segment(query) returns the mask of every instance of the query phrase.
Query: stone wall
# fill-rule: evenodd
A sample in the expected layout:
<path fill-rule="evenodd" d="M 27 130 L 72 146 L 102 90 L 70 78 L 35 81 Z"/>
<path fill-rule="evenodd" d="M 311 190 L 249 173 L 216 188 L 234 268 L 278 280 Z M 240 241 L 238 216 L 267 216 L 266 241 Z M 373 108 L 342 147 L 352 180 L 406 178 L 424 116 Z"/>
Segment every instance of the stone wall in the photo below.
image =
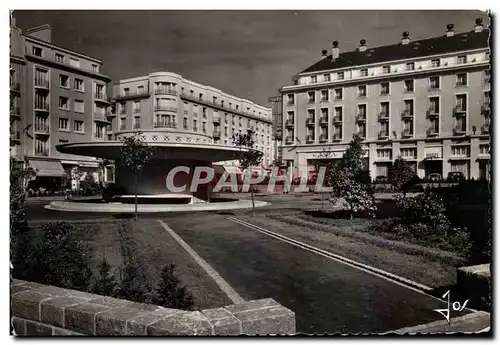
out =
<path fill-rule="evenodd" d="M 11 283 L 11 304 L 12 326 L 16 335 L 55 335 L 193 335 L 220 335 L 261 334 L 295 334 L 295 314 L 272 299 L 256 300 L 224 307 L 199 311 L 185 311 L 129 301 L 29 282 L 14 279 Z"/>

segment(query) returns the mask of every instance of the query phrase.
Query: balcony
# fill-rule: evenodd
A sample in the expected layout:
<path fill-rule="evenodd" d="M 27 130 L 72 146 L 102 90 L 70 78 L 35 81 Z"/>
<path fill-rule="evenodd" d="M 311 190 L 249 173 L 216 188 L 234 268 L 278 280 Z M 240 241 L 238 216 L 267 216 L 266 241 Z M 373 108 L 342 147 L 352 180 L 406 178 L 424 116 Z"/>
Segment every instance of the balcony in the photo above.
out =
<path fill-rule="evenodd" d="M 126 124 L 121 124 L 119 128 L 121 130 L 126 130 L 127 128 Z"/>
<path fill-rule="evenodd" d="M 320 124 L 323 125 L 327 125 L 328 123 L 328 116 L 323 116 L 321 117 L 320 118 Z"/>
<path fill-rule="evenodd" d="M 315 124 L 315 119 L 313 118 L 307 118 L 306 121 L 306 126 L 314 126 Z"/>
<path fill-rule="evenodd" d="M 288 144 L 292 144 L 294 142 L 293 137 L 289 136 L 285 137 L 285 143 Z"/>
<path fill-rule="evenodd" d="M 402 138 L 409 138 L 413 137 L 413 132 L 409 129 L 404 129 L 401 134 Z"/>
<path fill-rule="evenodd" d="M 134 114 L 140 114 L 141 113 L 141 109 L 139 108 L 134 108 L 133 111 Z"/>
<path fill-rule="evenodd" d="M 467 83 L 465 82 L 456 82 L 455 87 L 459 88 L 462 87 L 467 87 Z"/>
<path fill-rule="evenodd" d="M 333 122 L 334 124 L 338 123 L 342 123 L 342 116 L 336 115 L 338 116 L 334 116 L 333 118 Z"/>
<path fill-rule="evenodd" d="M 378 134 L 378 139 L 384 140 L 389 138 L 388 132 L 386 131 L 380 131 Z"/>
<path fill-rule="evenodd" d="M 358 99 L 363 99 L 367 97 L 366 93 L 358 93 L 357 96 Z"/>
<path fill-rule="evenodd" d="M 355 133 L 357 135 L 361 138 L 366 138 L 366 132 L 363 131 L 359 131 Z"/>
<path fill-rule="evenodd" d="M 333 133 L 332 140 L 333 141 L 337 142 L 342 140 L 342 135 L 339 133 L 335 133 L 334 135 Z"/>
<path fill-rule="evenodd" d="M 97 121 L 107 123 L 111 122 L 107 119 L 107 115 L 106 112 L 95 112 L 94 115 L 94 120 Z"/>
<path fill-rule="evenodd" d="M 427 129 L 426 133 L 428 137 L 435 137 L 439 135 L 438 130 L 435 128 L 432 127 Z"/>
<path fill-rule="evenodd" d="M 440 85 L 436 84 L 434 85 L 430 85 L 428 89 L 430 91 L 436 91 L 440 89 Z"/>
<path fill-rule="evenodd" d="M 387 90 L 381 90 L 380 93 L 380 95 L 385 96 L 385 95 L 389 95 L 389 91 Z"/>
<path fill-rule="evenodd" d="M 175 89 L 169 88 L 165 88 L 161 87 L 155 89 L 154 92 L 155 95 L 171 95 L 175 96 L 177 95 L 177 91 Z"/>
<path fill-rule="evenodd" d="M 213 138 L 215 138 L 219 139 L 221 137 L 221 133 L 220 129 L 214 129 L 213 132 Z"/>
<path fill-rule="evenodd" d="M 389 121 L 389 113 L 387 112 L 380 112 L 379 115 L 378 120 L 381 122 L 385 122 Z"/>
<path fill-rule="evenodd" d="M 356 115 L 356 122 L 366 122 L 366 114 L 362 113 L 360 113 Z"/>
<path fill-rule="evenodd" d="M 465 135 L 466 133 L 466 131 L 464 127 L 459 126 L 455 126 L 453 129 L 453 135 L 458 136 Z"/>
<path fill-rule="evenodd" d="M 429 108 L 426 113 L 427 117 L 428 118 L 432 118 L 439 117 L 439 110 L 435 108 Z"/>
<path fill-rule="evenodd" d="M 169 121 L 171 122 L 165 121 L 154 122 L 154 128 L 177 128 L 177 126 L 176 122 Z"/>
<path fill-rule="evenodd" d="M 294 126 L 294 120 L 289 120 L 291 119 L 287 120 L 286 119 L 285 126 L 287 128 L 293 128 Z"/>
<path fill-rule="evenodd" d="M 149 90 L 139 90 L 141 91 L 131 92 L 125 92 L 119 95 L 114 96 L 115 100 L 124 100 L 128 99 L 139 98 L 148 97 L 150 93 Z"/>
<path fill-rule="evenodd" d="M 307 135 L 306 138 L 306 143 L 313 143 L 314 141 L 314 135 Z"/>
<path fill-rule="evenodd" d="M 11 130 L 10 133 L 10 140 L 13 141 L 20 141 L 20 131 L 15 130 Z"/>
<path fill-rule="evenodd" d="M 481 128 L 481 134 L 489 134 L 489 129 L 490 125 L 488 124 L 484 124 L 486 125 L 482 125 Z"/>
<path fill-rule="evenodd" d="M 43 103 L 41 104 L 35 104 L 34 111 L 37 112 L 44 112 L 48 113 L 49 111 L 49 104 L 47 103 Z"/>
<path fill-rule="evenodd" d="M 16 117 L 20 117 L 20 108 L 18 107 L 11 107 L 10 110 L 10 115 Z"/>
<path fill-rule="evenodd" d="M 213 115 L 213 123 L 220 123 L 220 116 L 218 115 Z"/>
<path fill-rule="evenodd" d="M 34 132 L 36 134 L 49 134 L 49 126 L 47 125 L 41 124 L 43 125 L 35 125 Z"/>
<path fill-rule="evenodd" d="M 178 106 L 166 105 L 157 105 L 154 107 L 154 111 L 167 111 L 176 112 L 178 108 L 176 107 Z"/>
<path fill-rule="evenodd" d="M 49 151 L 47 150 L 37 150 L 35 153 L 36 156 L 49 156 Z"/>
<path fill-rule="evenodd" d="M 140 128 L 140 123 L 136 123 L 133 125 L 133 129 L 136 130 L 140 129 L 141 127 Z"/>
<path fill-rule="evenodd" d="M 453 108 L 453 114 L 456 116 L 465 116 L 466 112 L 467 111 L 465 106 L 457 106 Z"/>
<path fill-rule="evenodd" d="M 321 134 L 319 138 L 319 141 L 322 142 L 327 142 L 328 140 L 328 135 L 326 134 Z"/>
<path fill-rule="evenodd" d="M 94 100 L 97 102 L 105 103 L 106 104 L 110 104 L 111 100 L 111 99 L 108 95 L 103 92 L 95 92 L 94 95 Z"/>
<path fill-rule="evenodd" d="M 295 104 L 295 102 L 293 101 L 287 101 L 286 105 L 289 106 L 294 106 Z"/>
<path fill-rule="evenodd" d="M 412 119 L 413 117 L 413 112 L 409 110 L 405 110 L 401 113 L 401 117 L 403 120 L 408 119 Z"/>
<path fill-rule="evenodd" d="M 35 79 L 34 87 L 38 89 L 48 90 L 49 88 L 49 80 L 47 79 Z"/>
<path fill-rule="evenodd" d="M 491 111 L 490 103 L 484 103 L 481 107 L 481 113 L 486 115 L 490 115 L 489 114 Z"/>
<path fill-rule="evenodd" d="M 10 82 L 10 90 L 13 91 L 19 92 L 20 90 L 20 83 L 18 82 Z"/>

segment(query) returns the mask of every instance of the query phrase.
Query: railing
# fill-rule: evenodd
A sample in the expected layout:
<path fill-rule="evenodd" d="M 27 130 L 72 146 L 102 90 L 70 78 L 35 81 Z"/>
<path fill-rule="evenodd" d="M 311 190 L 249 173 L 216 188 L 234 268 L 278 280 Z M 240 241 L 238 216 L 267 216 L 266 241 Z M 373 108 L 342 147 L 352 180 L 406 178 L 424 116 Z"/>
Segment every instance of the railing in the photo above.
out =
<path fill-rule="evenodd" d="M 486 103 L 481 106 L 481 111 L 482 113 L 486 113 L 490 112 L 491 108 L 490 109 L 490 104 L 488 103 Z"/>
<path fill-rule="evenodd" d="M 293 137 L 288 136 L 286 137 L 285 138 L 285 143 L 290 144 L 288 143 L 293 143 Z"/>
<path fill-rule="evenodd" d="M 307 135 L 306 138 L 306 142 L 314 142 L 314 136 L 312 135 Z"/>
<path fill-rule="evenodd" d="M 378 138 L 380 139 L 384 139 L 388 138 L 388 132 L 384 131 L 380 131 L 378 134 Z"/>
<path fill-rule="evenodd" d="M 312 98 L 308 99 L 307 103 L 314 103 L 317 101 L 314 99 L 310 99 Z"/>
<path fill-rule="evenodd" d="M 401 115 L 402 119 L 409 118 L 413 118 L 413 112 L 412 112 L 409 110 L 405 110 L 403 111 L 402 111 Z"/>
<path fill-rule="evenodd" d="M 329 97 L 321 97 L 320 100 L 322 102 L 329 102 Z"/>
<path fill-rule="evenodd" d="M 322 125 L 328 124 L 328 116 L 321 116 L 319 120 Z"/>
<path fill-rule="evenodd" d="M 389 120 L 389 114 L 386 112 L 380 112 L 379 117 L 378 116 L 379 121 L 385 121 Z"/>
<path fill-rule="evenodd" d="M 10 134 L 10 139 L 13 140 L 20 140 L 20 131 L 11 131 Z"/>
<path fill-rule="evenodd" d="M 133 92 L 129 92 L 131 91 L 125 93 L 125 92 L 119 95 L 116 95 L 115 98 L 116 100 L 123 99 L 132 98 L 148 96 L 150 94 L 149 90 L 145 89 L 145 90 Z"/>
<path fill-rule="evenodd" d="M 438 135 L 438 130 L 435 128 L 428 128 L 426 132 L 427 134 L 427 136 L 434 136 Z"/>
<path fill-rule="evenodd" d="M 380 93 L 380 95 L 389 95 L 389 91 L 387 90 L 381 90 Z"/>
<path fill-rule="evenodd" d="M 126 130 L 127 128 L 126 124 L 122 124 L 121 126 L 120 124 L 120 130 Z"/>
<path fill-rule="evenodd" d="M 341 123 L 342 121 L 342 116 L 337 116 L 339 115 L 333 117 L 333 123 Z"/>
<path fill-rule="evenodd" d="M 102 92 L 95 92 L 94 95 L 95 100 L 103 101 L 106 102 L 110 102 L 110 97 L 106 94 Z"/>
<path fill-rule="evenodd" d="M 362 131 L 357 131 L 359 132 L 356 132 L 357 135 L 362 138 L 366 138 L 366 133 Z"/>
<path fill-rule="evenodd" d="M 467 86 L 467 82 L 457 81 L 455 85 L 457 87 L 462 87 Z"/>
<path fill-rule="evenodd" d="M 293 127 L 294 125 L 294 120 L 286 120 L 285 125 L 287 127 Z"/>
<path fill-rule="evenodd" d="M 413 134 L 411 130 L 405 129 L 407 130 L 403 130 L 402 132 L 402 136 L 405 137 L 409 137 L 413 136 Z"/>
<path fill-rule="evenodd" d="M 455 106 L 453 109 L 454 114 L 461 114 L 466 112 L 467 111 L 465 106 L 462 106 L 458 105 L 460 106 Z"/>
<path fill-rule="evenodd" d="M 314 125 L 315 123 L 315 119 L 313 118 L 307 118 L 306 121 L 306 125 Z"/>
<path fill-rule="evenodd" d="M 35 125 L 35 132 L 40 133 L 49 133 L 49 125 Z"/>
<path fill-rule="evenodd" d="M 438 117 L 439 115 L 439 110 L 434 108 L 429 108 L 426 113 L 428 118 L 431 117 Z"/>
<path fill-rule="evenodd" d="M 16 115 L 20 115 L 20 108 L 18 107 L 11 107 L 10 110 L 10 114 Z"/>
<path fill-rule="evenodd" d="M 361 99 L 362 98 L 366 98 L 367 97 L 366 93 L 359 93 L 356 95 L 358 96 L 356 97 Z"/>
<path fill-rule="evenodd" d="M 49 111 L 49 104 L 47 103 L 43 103 L 45 104 L 35 104 L 35 111 Z"/>
<path fill-rule="evenodd" d="M 133 125 L 133 129 L 140 129 L 140 125 L 141 124 L 137 123 Z"/>
<path fill-rule="evenodd" d="M 177 106 L 171 106 L 161 105 L 157 105 L 154 107 L 154 111 L 177 111 Z"/>
<path fill-rule="evenodd" d="M 489 132 L 489 127 L 491 126 L 484 124 L 486 125 L 482 125 L 481 128 L 481 133 L 484 134 L 488 134 Z"/>
<path fill-rule="evenodd" d="M 289 101 L 285 104 L 288 106 L 290 106 L 295 105 L 294 101 Z"/>
<path fill-rule="evenodd" d="M 438 90 L 440 87 L 440 85 L 430 85 L 428 89 L 430 90 L 428 91 Z"/>
<path fill-rule="evenodd" d="M 37 150 L 36 152 L 35 150 L 35 155 L 38 156 L 49 156 L 49 154 L 48 150 Z"/>
<path fill-rule="evenodd" d="M 455 126 L 453 129 L 453 134 L 456 135 L 462 135 L 466 133 L 466 132 L 465 128 L 459 126 Z"/>
<path fill-rule="evenodd" d="M 366 121 L 366 114 L 357 114 L 356 117 L 356 121 L 358 122 L 362 122 Z"/>
<path fill-rule="evenodd" d="M 155 128 L 177 128 L 177 123 L 175 122 L 165 122 L 161 121 L 159 122 L 155 122 L 154 125 Z"/>
<path fill-rule="evenodd" d="M 320 142 L 324 142 L 328 140 L 328 135 L 326 134 L 321 134 L 319 138 L 319 140 Z"/>
<path fill-rule="evenodd" d="M 340 141 L 342 138 L 341 134 L 337 133 L 335 134 L 333 134 L 332 139 L 334 141 Z"/>
<path fill-rule="evenodd" d="M 49 80 L 45 79 L 35 79 L 35 87 L 40 88 L 49 88 Z"/>
<path fill-rule="evenodd" d="M 135 108 L 134 110 L 133 108 L 133 113 L 138 114 L 136 113 L 141 113 L 141 109 L 139 108 Z"/>
<path fill-rule="evenodd" d="M 213 133 L 213 137 L 218 138 L 220 138 L 221 134 L 221 131 L 219 130 L 214 130 Z"/>
<path fill-rule="evenodd" d="M 157 95 L 172 95 L 176 96 L 178 94 L 176 90 L 169 88 L 158 88 L 154 90 L 154 94 Z"/>
<path fill-rule="evenodd" d="M 12 90 L 19 91 L 20 89 L 20 83 L 18 82 L 10 82 L 10 89 Z"/>

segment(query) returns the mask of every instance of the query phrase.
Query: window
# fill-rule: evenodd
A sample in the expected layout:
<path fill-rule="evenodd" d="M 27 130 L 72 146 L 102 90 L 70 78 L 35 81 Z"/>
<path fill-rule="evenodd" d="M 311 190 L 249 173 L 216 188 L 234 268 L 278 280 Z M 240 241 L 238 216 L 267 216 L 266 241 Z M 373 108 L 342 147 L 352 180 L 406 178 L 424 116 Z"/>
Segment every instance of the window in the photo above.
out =
<path fill-rule="evenodd" d="M 457 59 L 457 63 L 460 64 L 465 64 L 467 61 L 467 56 L 465 55 L 460 55 L 462 56 L 458 56 Z"/>
<path fill-rule="evenodd" d="M 489 70 L 485 70 L 484 73 L 484 84 L 488 84 L 490 83 L 491 75 Z"/>
<path fill-rule="evenodd" d="M 380 94 L 383 95 L 388 95 L 390 92 L 390 86 L 389 82 L 385 82 L 380 84 Z"/>
<path fill-rule="evenodd" d="M 465 73 L 461 73 L 456 75 L 456 86 L 459 87 L 463 86 L 467 86 L 467 74 Z"/>
<path fill-rule="evenodd" d="M 202 132 L 205 133 L 206 133 L 206 122 L 202 122 Z"/>
<path fill-rule="evenodd" d="M 311 83 L 317 83 L 317 76 L 311 76 Z"/>
<path fill-rule="evenodd" d="M 59 118 L 59 123 L 58 121 L 59 126 L 59 130 L 61 130 L 65 131 L 69 130 L 68 123 L 69 122 L 67 118 Z"/>
<path fill-rule="evenodd" d="M 330 74 L 324 74 L 323 78 L 324 76 L 324 81 L 328 82 L 332 79 L 330 79 Z"/>
<path fill-rule="evenodd" d="M 216 105 L 217 99 L 218 98 L 214 96 L 213 99 L 213 104 Z"/>
<path fill-rule="evenodd" d="M 392 149 L 377 149 L 377 158 L 391 159 L 392 155 Z"/>
<path fill-rule="evenodd" d="M 84 113 L 84 101 L 80 100 L 74 100 L 74 110 L 75 112 Z"/>
<path fill-rule="evenodd" d="M 42 57 L 42 48 L 33 46 L 32 49 L 32 54 L 39 57 Z"/>
<path fill-rule="evenodd" d="M 391 66 L 383 66 L 383 74 L 389 74 L 391 71 Z"/>
<path fill-rule="evenodd" d="M 144 92 L 144 86 L 138 86 L 137 89 L 137 94 L 143 94 Z"/>
<path fill-rule="evenodd" d="M 456 156 L 467 157 L 469 156 L 469 146 L 467 145 L 461 145 L 457 146 L 452 146 L 452 156 Z"/>
<path fill-rule="evenodd" d="M 480 144 L 479 147 L 479 154 L 482 155 L 488 155 L 490 150 L 489 148 L 489 144 Z"/>
<path fill-rule="evenodd" d="M 342 88 L 338 88 L 334 90 L 335 100 L 342 100 L 343 98 L 343 90 Z"/>
<path fill-rule="evenodd" d="M 439 114 L 440 110 L 440 106 L 439 97 L 433 97 L 429 98 L 429 113 L 432 114 Z"/>
<path fill-rule="evenodd" d="M 120 103 L 120 114 L 123 115 L 127 113 L 126 104 L 127 103 Z"/>
<path fill-rule="evenodd" d="M 483 97 L 484 103 L 488 105 L 491 103 L 490 92 L 491 91 L 486 91 L 485 93 L 484 91 Z"/>
<path fill-rule="evenodd" d="M 80 63 L 79 60 L 72 58 L 70 58 L 70 65 L 74 67 L 78 68 L 80 67 Z"/>
<path fill-rule="evenodd" d="M 134 117 L 133 120 L 133 129 L 140 129 L 140 117 Z"/>
<path fill-rule="evenodd" d="M 417 156 L 417 149 L 415 148 L 400 148 L 400 152 L 402 157 L 405 158 L 416 158 Z"/>
<path fill-rule="evenodd" d="M 61 74 L 60 73 L 59 78 L 60 87 L 67 88 L 69 88 L 69 76 Z"/>
<path fill-rule="evenodd" d="M 121 118 L 119 119 L 120 123 L 120 130 L 125 130 L 127 127 L 126 122 L 126 118 Z"/>
<path fill-rule="evenodd" d="M 80 120 L 75 120 L 74 123 L 74 131 L 76 132 L 83 133 L 84 131 L 84 122 Z"/>
<path fill-rule="evenodd" d="M 461 112 L 465 112 L 467 109 L 467 99 L 466 95 L 456 95 L 456 110 Z"/>
<path fill-rule="evenodd" d="M 322 90 L 321 93 L 321 101 L 328 101 L 329 99 L 329 94 L 328 90 Z"/>
<path fill-rule="evenodd" d="M 381 115 L 384 117 L 389 117 L 389 102 L 381 102 L 380 105 L 381 111 Z"/>
<path fill-rule="evenodd" d="M 438 59 L 432 59 L 431 62 L 431 66 L 434 67 L 440 67 L 440 60 Z"/>
<path fill-rule="evenodd" d="M 37 68 L 36 67 L 35 74 L 35 86 L 43 87 L 48 88 L 49 86 L 48 72 L 49 71 Z"/>
<path fill-rule="evenodd" d="M 74 78 L 74 89 L 78 91 L 84 91 L 84 81 L 81 79 Z"/>
<path fill-rule="evenodd" d="M 430 89 L 439 89 L 440 87 L 440 77 L 438 76 L 434 76 L 429 78 L 429 83 Z"/>
<path fill-rule="evenodd" d="M 406 63 L 406 70 L 414 70 L 415 68 L 415 63 L 413 62 L 408 62 L 410 63 Z"/>
<path fill-rule="evenodd" d="M 92 71 L 95 73 L 99 73 L 99 66 L 96 64 L 92 64 Z"/>
<path fill-rule="evenodd" d="M 57 53 L 56 52 L 55 57 L 56 62 L 60 63 L 64 63 L 64 55 Z"/>
<path fill-rule="evenodd" d="M 134 101 L 133 106 L 133 113 L 135 114 L 139 114 L 140 116 L 141 109 L 141 105 L 140 101 Z"/>
<path fill-rule="evenodd" d="M 183 120 L 183 127 L 186 131 L 188 128 L 188 118 L 184 117 Z"/>
<path fill-rule="evenodd" d="M 366 85 L 361 85 L 359 86 L 358 87 L 358 97 L 363 98 L 364 96 L 365 98 L 367 94 L 367 90 Z"/>
<path fill-rule="evenodd" d="M 196 132 L 198 131 L 197 124 L 197 120 L 195 119 L 193 119 L 193 131 Z"/>
<path fill-rule="evenodd" d="M 361 77 L 369 76 L 368 75 L 368 69 L 361 69 L 360 72 Z"/>
<path fill-rule="evenodd" d="M 360 119 L 365 119 L 366 117 L 366 111 L 367 107 L 366 104 L 362 104 L 357 106 L 358 109 L 357 112 L 358 117 L 362 118 Z"/>
<path fill-rule="evenodd" d="M 290 94 L 288 95 L 287 96 L 288 100 L 288 104 L 290 105 L 294 105 L 294 94 Z"/>
<path fill-rule="evenodd" d="M 342 121 L 342 109 L 343 111 L 342 107 L 335 107 L 334 110 L 334 119 L 337 123 L 337 121 Z"/>
<path fill-rule="evenodd" d="M 404 83 L 404 91 L 407 92 L 413 92 L 414 90 L 414 80 L 405 80 Z"/>
<path fill-rule="evenodd" d="M 315 92 L 308 92 L 308 102 L 311 103 L 315 102 Z"/>
<path fill-rule="evenodd" d="M 69 99 L 65 97 L 59 97 L 59 108 L 67 110 L 69 110 Z"/>
<path fill-rule="evenodd" d="M 404 113 L 408 115 L 413 115 L 414 113 L 414 101 L 412 100 L 404 100 L 404 106 L 405 104 Z"/>
<path fill-rule="evenodd" d="M 337 75 L 338 80 L 343 80 L 344 78 L 344 72 L 338 72 Z"/>

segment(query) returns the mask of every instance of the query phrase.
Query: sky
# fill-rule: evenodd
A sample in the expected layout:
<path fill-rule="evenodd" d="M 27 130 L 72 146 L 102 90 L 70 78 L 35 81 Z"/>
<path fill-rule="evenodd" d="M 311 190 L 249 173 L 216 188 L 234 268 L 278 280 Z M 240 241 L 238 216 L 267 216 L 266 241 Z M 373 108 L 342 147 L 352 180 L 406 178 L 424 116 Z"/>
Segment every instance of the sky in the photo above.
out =
<path fill-rule="evenodd" d="M 366 39 L 368 47 L 399 43 L 403 31 L 409 31 L 412 40 L 445 35 L 447 24 L 454 23 L 455 33 L 473 30 L 475 18 L 481 17 L 485 26 L 489 23 L 487 15 L 479 11 L 436 11 L 367 11 L 356 10 L 346 11 L 207 11 L 133 11 L 129 10 L 101 11 L 23 11 L 15 11 L 17 26 L 26 29 L 49 23 L 52 28 L 52 42 L 66 48 L 101 59 L 103 63 L 102 72 L 109 75 L 115 82 L 121 79 L 146 75 L 152 72 L 168 71 L 180 74 L 188 79 L 220 89 L 224 92 L 269 106 L 268 97 L 276 95 L 281 86 L 290 84 L 293 76 L 321 59 L 321 49 L 331 50 L 332 41 L 338 40 L 341 52 L 357 49 L 360 39 Z"/>

